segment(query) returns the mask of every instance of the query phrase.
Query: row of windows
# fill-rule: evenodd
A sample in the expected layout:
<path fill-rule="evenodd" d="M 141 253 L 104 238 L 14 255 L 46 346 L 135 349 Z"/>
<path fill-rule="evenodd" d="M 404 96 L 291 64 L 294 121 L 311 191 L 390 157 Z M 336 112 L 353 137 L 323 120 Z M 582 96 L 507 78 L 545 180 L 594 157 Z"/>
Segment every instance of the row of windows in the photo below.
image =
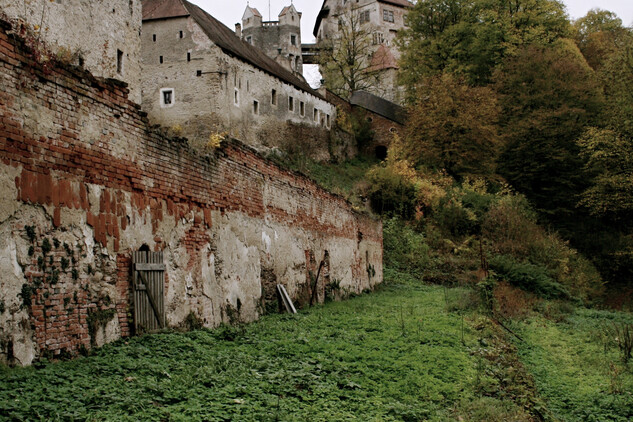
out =
<path fill-rule="evenodd" d="M 290 43 L 291 45 L 296 46 L 297 44 L 297 35 L 293 34 L 291 34 L 290 37 Z M 246 42 L 249 44 L 253 45 L 253 39 L 250 35 L 246 37 Z"/>
<path fill-rule="evenodd" d="M 313 120 L 318 123 L 321 118 L 320 124 L 330 128 L 330 115 L 322 112 L 315 107 L 313 110 Z M 294 97 L 290 96 L 288 98 L 288 112 L 295 112 L 296 104 Z M 271 104 L 277 107 L 278 101 L 278 94 L 276 90 L 272 88 L 271 93 Z M 301 117 L 305 117 L 305 101 L 299 101 L 299 113 Z M 235 87 L 234 94 L 234 103 L 236 106 L 240 105 L 239 89 Z M 257 115 L 259 114 L 259 101 L 253 99 L 253 113 Z"/>
<path fill-rule="evenodd" d="M 360 24 L 370 22 L 370 10 L 360 11 L 359 16 Z M 393 23 L 395 22 L 394 17 L 394 12 L 390 10 L 383 10 L 383 21 Z M 339 19 L 339 29 L 341 29 L 344 24 L 343 19 Z"/>
<path fill-rule="evenodd" d="M 187 52 L 186 58 L 187 62 L 190 62 L 191 60 L 191 52 Z M 162 64 L 165 62 L 164 57 L 165 56 L 161 56 L 163 55 L 159 56 L 159 63 Z"/>
<path fill-rule="evenodd" d="M 184 33 L 181 29 L 178 33 L 178 37 L 179 39 L 183 39 L 184 37 Z M 157 42 L 157 35 L 155 34 L 153 34 L 152 37 L 153 42 Z"/>
<path fill-rule="evenodd" d="M 160 91 L 160 104 L 162 108 L 168 108 L 174 105 L 174 88 L 162 88 Z M 313 120 L 321 125 L 329 128 L 331 123 L 329 114 L 325 113 L 315 108 L 313 110 Z M 290 96 L 288 98 L 288 109 L 291 113 L 295 111 L 295 101 L 294 97 Z M 260 108 L 259 101 L 253 99 L 253 108 L 252 110 L 255 115 L 260 115 Z M 278 99 L 277 91 L 274 88 L 271 93 L 271 105 L 277 105 Z M 299 112 L 301 117 L 305 117 L 305 101 L 299 101 Z M 234 104 L 239 107 L 239 90 L 236 88 L 234 92 Z"/>

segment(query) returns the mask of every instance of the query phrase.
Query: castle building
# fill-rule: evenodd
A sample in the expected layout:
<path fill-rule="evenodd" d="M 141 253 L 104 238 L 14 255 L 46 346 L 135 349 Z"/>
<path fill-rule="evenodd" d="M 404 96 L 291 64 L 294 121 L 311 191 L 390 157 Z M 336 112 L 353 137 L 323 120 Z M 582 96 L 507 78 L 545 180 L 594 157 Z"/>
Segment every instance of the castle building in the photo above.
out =
<path fill-rule="evenodd" d="M 242 18 L 241 31 L 241 38 L 250 44 L 258 48 L 285 68 L 302 78 L 303 66 L 301 51 L 301 36 L 300 25 L 302 14 L 292 5 L 283 8 L 276 21 L 263 21 L 261 13 L 257 9 L 247 6 Z M 236 33 L 240 32 L 239 25 L 236 29 Z"/>
<path fill-rule="evenodd" d="M 143 0 L 142 49 L 142 84 L 143 108 L 152 122 L 169 127 L 177 126 L 184 129 L 184 135 L 190 138 L 208 139 L 210 134 L 228 131 L 230 135 L 254 147 L 278 146 L 285 136 L 281 126 L 290 125 L 326 130 L 330 128 L 335 118 L 335 106 L 279 62 L 272 59 L 254 45 L 258 42 L 254 33 L 243 40 L 231 30 L 202 9 L 184 0 Z M 291 28 L 287 21 L 299 20 L 300 16 L 292 6 L 281 13 L 278 27 Z M 262 23 L 260 14 L 254 9 L 247 9 L 245 30 L 247 35 L 252 28 L 250 19 L 258 25 Z M 288 36 L 288 52 L 295 34 L 297 56 L 301 56 L 299 33 L 291 33 L 289 29 L 284 29 Z"/>
<path fill-rule="evenodd" d="M 53 1 L 49 0 L 32 0 L 28 1 L 0 0 L 0 10 L 10 19 L 21 22 L 32 36 L 49 47 L 57 59 L 84 67 L 96 76 L 124 81 L 128 86 L 130 99 L 137 103 L 141 102 L 140 61 L 141 4 L 139 0 L 102 0 L 98 1 L 76 0 Z"/>
<path fill-rule="evenodd" d="M 364 31 L 371 34 L 371 39 L 373 54 L 371 58 L 371 67 L 381 69 L 380 83 L 372 89 L 371 93 L 396 103 L 402 103 L 402 94 L 397 82 L 398 61 L 400 54 L 394 42 L 398 32 L 407 25 L 405 16 L 413 4 L 407 0 L 324 0 L 322 7 L 317 17 L 313 33 L 317 40 L 317 43 L 340 37 L 340 30 L 346 15 L 353 14 L 355 19 L 359 21 Z"/>

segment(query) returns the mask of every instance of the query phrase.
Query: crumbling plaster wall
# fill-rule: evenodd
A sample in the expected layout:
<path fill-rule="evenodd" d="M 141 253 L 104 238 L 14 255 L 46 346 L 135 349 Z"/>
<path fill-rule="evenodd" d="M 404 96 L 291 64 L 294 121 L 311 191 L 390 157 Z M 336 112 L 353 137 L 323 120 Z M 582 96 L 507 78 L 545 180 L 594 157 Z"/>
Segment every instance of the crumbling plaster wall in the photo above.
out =
<path fill-rule="evenodd" d="M 126 82 L 130 88 L 129 98 L 137 103 L 141 102 L 140 36 L 141 26 L 141 4 L 139 0 L 101 0 L 97 1 L 85 0 L 0 0 L 0 11 L 13 19 L 19 19 L 28 24 L 34 37 L 47 43 L 55 55 L 78 64 L 80 56 L 85 67 L 98 77 L 111 78 Z M 123 58 L 121 72 L 117 71 L 117 49 L 123 53 Z"/>
<path fill-rule="evenodd" d="M 338 282 L 342 292 L 360 292 L 382 281 L 382 225 L 376 220 L 353 212 L 348 202 L 323 190 L 301 175 L 281 169 L 238 141 L 230 141 L 205 155 L 191 149 L 186 140 L 172 139 L 149 129 L 148 121 L 120 85 L 95 78 L 85 71 L 63 65 L 42 67 L 32 60 L 22 40 L 8 35 L 9 25 L 0 21 L 0 84 L 7 88 L 0 92 L 0 311 L 0 361 L 24 366 L 42 357 L 68 356 L 133 333 L 131 293 L 131 253 L 145 246 L 164 253 L 166 268 L 165 298 L 167 322 L 170 327 L 183 326 L 190 314 L 211 328 L 223 322 L 252 321 L 274 305 L 274 284 L 284 284 L 298 305 L 305 305 L 310 282 L 310 255 L 321 261 L 328 251 L 328 276 L 320 278 L 318 299 L 322 300 L 326 280 Z"/>
<path fill-rule="evenodd" d="M 148 114 L 150 121 L 168 127 L 180 126 L 186 135 L 206 143 L 210 134 L 225 132 L 255 148 L 265 150 L 271 147 L 280 147 L 286 140 L 286 130 L 278 130 L 288 124 L 299 125 L 312 130 L 314 139 L 319 141 L 320 158 L 327 158 L 328 150 L 327 140 L 328 130 L 334 123 L 336 110 L 332 104 L 307 92 L 301 90 L 237 58 L 230 56 L 213 44 L 194 20 L 188 17 L 143 22 L 142 43 L 143 91 L 143 108 Z M 161 89 L 173 89 L 173 104 L 166 106 L 161 104 Z M 293 98 L 293 110 L 289 110 L 289 97 Z M 276 99 L 273 105 L 272 90 L 276 90 Z M 258 104 L 256 112 L 254 105 L 255 100 Z M 178 35 L 183 31 L 183 39 Z"/>

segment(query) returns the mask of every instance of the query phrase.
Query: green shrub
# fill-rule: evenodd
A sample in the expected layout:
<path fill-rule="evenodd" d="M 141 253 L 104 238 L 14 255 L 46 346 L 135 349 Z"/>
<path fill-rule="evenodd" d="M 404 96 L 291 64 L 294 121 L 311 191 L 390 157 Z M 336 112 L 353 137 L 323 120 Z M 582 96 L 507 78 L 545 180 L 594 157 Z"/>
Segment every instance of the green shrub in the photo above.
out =
<path fill-rule="evenodd" d="M 506 280 L 511 284 L 524 290 L 532 292 L 541 297 L 546 298 L 571 298 L 571 296 L 565 287 L 553 280 L 546 268 L 528 263 L 521 263 L 516 261 L 513 257 L 505 255 L 494 256 L 490 261 L 490 268 L 500 277 Z"/>
<path fill-rule="evenodd" d="M 384 167 L 380 166 L 373 169 L 368 175 L 369 181 L 371 185 L 369 189 L 368 196 L 373 210 L 381 215 L 401 217 L 406 220 L 411 220 L 415 214 L 417 193 L 414 183 L 401 174 L 395 171 L 390 167 Z"/>
<path fill-rule="evenodd" d="M 385 221 L 383 227 L 384 262 L 385 266 L 401 272 L 407 272 L 417 278 L 421 279 L 425 271 L 429 266 L 430 262 L 429 253 L 429 247 L 423 235 L 414 231 L 413 229 L 397 218 L 392 218 Z"/>
<path fill-rule="evenodd" d="M 473 234 L 479 232 L 479 225 L 475 213 L 471 210 L 463 206 L 462 202 L 451 195 L 441 199 L 439 208 L 434 211 L 433 217 L 437 225 L 445 235 L 458 237 Z"/>

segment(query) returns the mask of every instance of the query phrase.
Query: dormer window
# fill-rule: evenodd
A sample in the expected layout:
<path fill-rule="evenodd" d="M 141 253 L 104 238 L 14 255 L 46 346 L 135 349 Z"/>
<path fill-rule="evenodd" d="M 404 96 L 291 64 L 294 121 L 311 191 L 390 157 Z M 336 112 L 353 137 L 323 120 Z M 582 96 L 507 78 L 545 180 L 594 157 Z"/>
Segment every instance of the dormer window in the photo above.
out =
<path fill-rule="evenodd" d="M 246 39 L 247 43 L 252 44 L 250 45 L 254 44 L 252 42 L 252 36 L 248 36 Z"/>

